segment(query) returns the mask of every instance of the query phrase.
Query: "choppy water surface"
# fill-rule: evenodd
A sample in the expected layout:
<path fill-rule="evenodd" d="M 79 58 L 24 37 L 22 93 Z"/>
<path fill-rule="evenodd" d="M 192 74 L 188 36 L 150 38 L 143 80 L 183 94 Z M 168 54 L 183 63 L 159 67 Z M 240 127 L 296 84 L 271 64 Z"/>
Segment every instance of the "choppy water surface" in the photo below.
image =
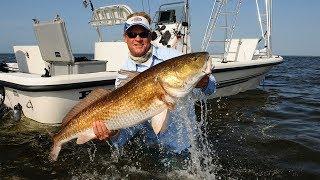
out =
<path fill-rule="evenodd" d="M 24 118 L 19 122 L 14 122 L 10 117 L 10 113 L 5 113 L 0 122 L 0 175 L 4 178 L 42 178 L 51 179 L 55 178 L 78 179 L 169 179 L 203 179 L 226 178 L 244 179 L 260 177 L 275 178 L 297 178 L 320 179 L 320 57 L 285 57 L 285 62 L 273 69 L 267 76 L 262 86 L 257 89 L 229 97 L 210 100 L 197 106 L 198 120 L 202 126 L 201 130 L 206 132 L 195 137 L 197 142 L 201 142 L 199 147 L 194 147 L 188 159 L 181 157 L 167 155 L 163 149 L 143 147 L 138 139 L 131 142 L 122 150 L 112 149 L 107 142 L 93 141 L 80 146 L 70 142 L 64 146 L 57 162 L 53 163 L 48 161 L 48 155 L 51 145 L 51 139 L 49 133 L 56 131 L 58 127 L 46 126 Z M 186 110 L 182 108 L 182 113 Z"/>

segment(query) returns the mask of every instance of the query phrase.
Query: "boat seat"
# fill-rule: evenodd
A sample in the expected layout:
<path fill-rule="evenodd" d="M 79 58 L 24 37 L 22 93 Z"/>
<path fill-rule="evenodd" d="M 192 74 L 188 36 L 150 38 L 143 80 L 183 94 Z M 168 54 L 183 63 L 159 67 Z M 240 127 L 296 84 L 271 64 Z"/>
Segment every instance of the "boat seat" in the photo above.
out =
<path fill-rule="evenodd" d="M 48 63 L 43 60 L 38 46 L 13 46 L 14 51 L 19 71 L 25 73 L 36 74 L 41 75 L 45 74 L 45 68 L 48 68 L 49 63 Z"/>
<path fill-rule="evenodd" d="M 106 61 L 100 61 L 92 60 L 77 62 L 75 61 L 67 34 L 65 22 L 58 16 L 52 21 L 46 22 L 39 22 L 38 20 L 34 20 L 34 29 L 38 43 L 42 58 L 51 65 L 50 72 L 50 76 L 70 74 L 87 73 L 101 72 L 106 70 Z"/>
<path fill-rule="evenodd" d="M 108 61 L 107 70 L 108 71 L 116 71 L 120 70 L 124 63 L 127 58 L 129 51 L 125 42 L 95 42 L 95 46 L 94 59 L 96 59 Z"/>
<path fill-rule="evenodd" d="M 258 43 L 259 39 L 253 39 L 255 38 L 249 39 L 245 39 L 231 39 L 231 42 L 229 48 L 228 54 L 226 58 L 228 62 L 236 61 L 240 62 L 239 61 L 243 62 L 246 61 L 251 61 L 252 59 Z"/>

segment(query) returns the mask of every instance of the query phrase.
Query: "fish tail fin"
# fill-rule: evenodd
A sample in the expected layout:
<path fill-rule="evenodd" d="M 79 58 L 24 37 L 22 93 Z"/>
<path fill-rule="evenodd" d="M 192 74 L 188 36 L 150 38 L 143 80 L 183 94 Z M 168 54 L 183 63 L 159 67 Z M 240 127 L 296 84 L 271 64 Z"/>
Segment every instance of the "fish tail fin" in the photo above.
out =
<path fill-rule="evenodd" d="M 50 154 L 50 160 L 52 161 L 56 161 L 58 157 L 59 153 L 61 149 L 61 144 L 54 140 L 53 146 L 52 146 Z"/>

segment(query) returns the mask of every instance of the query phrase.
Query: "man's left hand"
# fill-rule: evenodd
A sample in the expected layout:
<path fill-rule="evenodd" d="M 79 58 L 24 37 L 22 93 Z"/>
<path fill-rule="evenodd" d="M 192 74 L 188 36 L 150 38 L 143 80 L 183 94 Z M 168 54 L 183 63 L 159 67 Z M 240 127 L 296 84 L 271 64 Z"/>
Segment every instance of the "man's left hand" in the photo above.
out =
<path fill-rule="evenodd" d="M 196 88 L 205 88 L 207 85 L 209 81 L 209 75 L 206 75 L 197 83 Z"/>
<path fill-rule="evenodd" d="M 205 72 L 208 75 L 206 75 L 200 80 L 196 86 L 196 88 L 205 88 L 208 84 L 209 80 L 209 76 L 212 72 L 212 69 L 214 69 L 214 65 L 213 65 L 211 60 L 210 59 L 207 63 L 207 66 Z"/>

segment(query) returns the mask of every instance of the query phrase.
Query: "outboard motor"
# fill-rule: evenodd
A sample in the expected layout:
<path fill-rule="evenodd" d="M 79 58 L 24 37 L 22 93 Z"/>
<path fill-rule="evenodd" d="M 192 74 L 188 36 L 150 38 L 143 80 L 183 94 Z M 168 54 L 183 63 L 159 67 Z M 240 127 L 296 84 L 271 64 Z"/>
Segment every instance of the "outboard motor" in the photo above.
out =
<path fill-rule="evenodd" d="M 9 72 L 9 69 L 7 64 L 1 61 L 0 64 L 0 71 L 3 72 Z"/>
<path fill-rule="evenodd" d="M 4 104 L 5 96 L 5 90 L 3 86 L 0 86 L 0 105 L 3 105 Z"/>
<path fill-rule="evenodd" d="M 22 113 L 22 107 L 18 102 L 18 104 L 14 106 L 13 111 L 13 118 L 15 122 L 20 121 Z"/>
<path fill-rule="evenodd" d="M 2 104 L 0 104 L 0 118 L 1 120 L 6 113 L 7 111 L 7 108 Z"/>

